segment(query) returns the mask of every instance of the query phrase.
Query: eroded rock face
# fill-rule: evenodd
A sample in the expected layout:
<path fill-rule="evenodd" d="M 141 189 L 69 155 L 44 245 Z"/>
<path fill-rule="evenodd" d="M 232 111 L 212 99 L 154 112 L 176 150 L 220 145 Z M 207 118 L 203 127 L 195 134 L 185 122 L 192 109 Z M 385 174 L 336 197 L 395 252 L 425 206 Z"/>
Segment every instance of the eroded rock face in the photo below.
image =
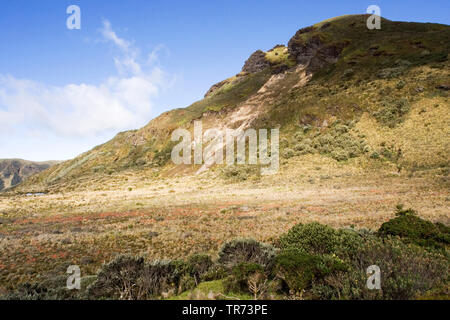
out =
<path fill-rule="evenodd" d="M 320 36 L 314 36 L 305 42 L 297 39 L 295 35 L 288 43 L 288 50 L 290 55 L 295 58 L 298 63 L 304 65 L 308 64 L 315 55 L 319 49 L 323 44 L 319 37 Z"/>
<path fill-rule="evenodd" d="M 266 55 L 263 51 L 259 50 L 258 50 L 252 54 L 245 63 L 242 72 L 251 73 L 256 73 L 262 71 L 268 67 L 270 66 L 270 62 L 266 59 Z"/>
<path fill-rule="evenodd" d="M 340 54 L 347 44 L 343 43 L 325 43 L 318 34 L 312 36 L 306 39 L 301 35 L 315 31 L 314 27 L 308 27 L 299 30 L 291 39 L 288 44 L 288 51 L 291 57 L 294 57 L 299 64 L 307 67 L 308 72 L 313 73 L 328 64 L 336 63 Z"/>
<path fill-rule="evenodd" d="M 307 69 L 311 72 L 315 72 L 327 65 L 336 63 L 342 51 L 345 47 L 346 44 L 340 43 L 338 44 L 334 44 L 322 47 L 318 49 L 316 53 L 311 60 Z"/>

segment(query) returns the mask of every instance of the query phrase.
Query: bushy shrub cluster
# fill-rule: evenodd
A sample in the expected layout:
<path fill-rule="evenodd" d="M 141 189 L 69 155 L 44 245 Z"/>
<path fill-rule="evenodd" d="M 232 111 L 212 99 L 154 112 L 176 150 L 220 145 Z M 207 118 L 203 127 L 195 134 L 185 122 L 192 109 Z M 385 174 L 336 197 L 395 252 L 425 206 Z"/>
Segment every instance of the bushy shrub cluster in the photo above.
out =
<path fill-rule="evenodd" d="M 177 260 L 145 262 L 142 257 L 120 256 L 102 267 L 97 276 L 97 280 L 88 288 L 88 297 L 96 299 L 120 299 L 129 300 L 154 298 L 170 292 L 174 294 L 182 292 L 193 288 L 201 281 L 209 280 L 211 276 L 216 270 L 211 258 L 206 255 L 195 255 L 190 257 L 187 261 Z"/>
<path fill-rule="evenodd" d="M 404 242 L 416 244 L 420 246 L 444 249 L 450 244 L 450 228 L 441 223 L 434 224 L 431 222 L 420 218 L 413 209 L 404 210 L 400 206 L 397 210 L 397 217 L 383 224 L 380 228 L 378 232 L 379 235 L 384 237 L 389 236 L 396 236 L 401 237 Z"/>
<path fill-rule="evenodd" d="M 337 230 L 319 223 L 297 224 L 279 239 L 280 252 L 272 258 L 272 262 L 263 266 L 255 259 L 242 258 L 242 255 L 233 254 L 231 274 L 226 281 L 229 290 L 253 293 L 249 281 L 260 284 L 260 291 L 268 290 L 271 283 L 279 282 L 276 290 L 278 294 L 300 296 L 313 299 L 410 299 L 417 298 L 432 289 L 445 285 L 450 265 L 448 255 L 445 251 L 447 226 L 436 224 L 418 218 L 413 210 L 397 209 L 398 217 L 387 223 L 396 226 L 399 219 L 409 219 L 402 224 L 409 227 L 401 232 L 392 232 L 397 228 L 386 228 L 386 223 L 375 233 L 363 230 L 343 229 Z M 366 269 L 372 265 L 380 266 L 382 275 L 382 290 L 368 290 Z M 416 244 L 429 245 L 428 237 L 433 234 L 433 240 L 439 239 L 440 246 L 431 246 L 440 250 L 426 250 Z M 237 249 L 236 245 L 231 245 L 232 251 Z M 409 229 L 416 230 L 411 234 Z"/>
<path fill-rule="evenodd" d="M 227 166 L 222 169 L 222 174 L 224 178 L 229 180 L 236 181 L 245 181 L 251 179 L 259 179 L 261 176 L 261 167 L 258 165 L 233 165 L 231 166 Z"/>
<path fill-rule="evenodd" d="M 317 223 L 304 224 L 299 224 L 290 229 L 287 233 L 280 238 L 280 243 L 283 249 L 295 249 L 312 254 L 321 255 L 335 255 L 341 257 L 345 257 L 354 254 L 361 245 L 362 240 L 362 236 L 356 232 L 349 230 L 336 230 L 328 226 Z"/>
<path fill-rule="evenodd" d="M 314 135 L 309 138 L 306 137 L 303 130 L 297 132 L 294 136 L 296 143 L 294 146 L 294 150 L 290 149 L 285 149 L 286 159 L 295 155 L 300 155 L 318 153 L 331 156 L 333 158 L 338 161 L 345 161 L 351 158 L 357 157 L 367 152 L 367 145 L 364 139 L 359 139 L 353 136 L 350 132 L 350 126 L 343 124 L 339 121 L 336 121 L 326 132 Z"/>
<path fill-rule="evenodd" d="M 47 277 L 39 282 L 33 283 L 23 283 L 6 295 L 0 296 L 0 300 L 78 300 L 87 298 L 85 294 L 87 287 L 97 278 L 94 276 L 86 276 L 81 279 L 81 290 L 71 290 L 67 289 L 67 275 L 60 275 L 52 277 Z"/>
<path fill-rule="evenodd" d="M 225 279 L 224 287 L 227 292 L 244 292 L 251 293 L 250 282 L 253 277 L 257 281 L 263 281 L 267 279 L 266 273 L 263 266 L 259 264 L 250 262 L 242 262 L 233 267 L 232 270 L 231 275 Z M 259 279 L 255 278 L 259 277 Z"/>
<path fill-rule="evenodd" d="M 414 299 L 434 287 L 438 287 L 447 281 L 449 266 L 448 258 L 438 253 L 426 251 L 416 246 L 406 244 L 396 238 L 379 238 L 372 235 L 364 240 L 362 248 L 352 257 L 346 261 L 349 266 L 349 271 L 329 275 L 318 281 L 313 285 L 311 292 L 312 298 L 319 299 L 401 299 Z M 366 285 L 368 277 L 366 273 L 367 267 L 375 264 L 381 268 L 381 290 L 369 290 Z"/>
<path fill-rule="evenodd" d="M 343 261 L 335 257 L 328 255 L 319 255 L 311 254 L 299 249 L 293 248 L 282 251 L 277 257 L 273 271 L 274 276 L 282 280 L 285 285 L 284 288 L 288 289 L 291 294 L 296 293 L 300 293 L 304 290 L 311 288 L 313 281 L 318 279 L 322 279 L 326 276 L 340 271 L 344 271 L 348 268 Z"/>
<path fill-rule="evenodd" d="M 274 247 L 268 244 L 265 244 L 252 239 L 237 239 L 224 244 L 219 253 L 218 263 L 230 271 L 235 266 L 241 263 L 255 263 L 269 269 L 277 252 L 277 251 Z"/>
<path fill-rule="evenodd" d="M 392 128 L 403 121 L 405 115 L 409 112 L 410 108 L 410 104 L 406 98 L 396 99 L 390 98 L 384 100 L 381 105 L 381 107 L 378 111 L 374 113 L 374 117 L 378 120 L 377 121 L 387 126 Z"/>

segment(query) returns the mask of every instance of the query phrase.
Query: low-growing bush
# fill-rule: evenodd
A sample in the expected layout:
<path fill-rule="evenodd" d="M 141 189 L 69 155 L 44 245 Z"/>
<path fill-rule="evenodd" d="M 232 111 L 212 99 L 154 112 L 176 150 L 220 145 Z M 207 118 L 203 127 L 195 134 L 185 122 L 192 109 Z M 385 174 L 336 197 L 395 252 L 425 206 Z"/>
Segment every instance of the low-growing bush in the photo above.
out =
<path fill-rule="evenodd" d="M 397 236 L 401 237 L 403 241 L 427 247 L 443 249 L 450 244 L 450 228 L 442 224 L 434 224 L 431 222 L 420 218 L 413 209 L 404 210 L 400 207 L 397 212 L 397 217 L 383 224 L 378 231 L 379 236 Z"/>
<path fill-rule="evenodd" d="M 347 272 L 340 272 L 328 275 L 314 283 L 311 292 L 314 299 L 392 299 L 397 300 L 412 299 L 434 287 L 442 285 L 447 279 L 449 268 L 448 258 L 439 253 L 428 252 L 417 246 L 406 244 L 397 239 L 389 238 L 380 238 L 373 236 L 364 239 L 363 246 L 347 262 L 350 268 Z M 381 290 L 369 290 L 366 285 L 368 277 L 365 270 L 372 265 L 377 265 L 381 271 Z"/>
<path fill-rule="evenodd" d="M 374 113 L 375 118 L 381 123 L 387 126 L 392 128 L 403 121 L 404 117 L 410 110 L 410 105 L 407 99 L 403 98 L 398 100 L 392 99 L 387 99 L 382 102 L 382 106 L 378 111 Z"/>
<path fill-rule="evenodd" d="M 284 235 L 280 239 L 280 243 L 283 249 L 298 249 L 306 253 L 319 255 L 334 254 L 340 257 L 345 257 L 352 254 L 358 250 L 362 240 L 361 235 L 353 231 L 347 230 L 336 230 L 328 226 L 317 223 L 312 223 L 308 224 L 299 224 L 293 227 Z"/>
<path fill-rule="evenodd" d="M 222 173 L 223 177 L 230 180 L 237 181 L 244 181 L 248 180 L 252 178 L 255 179 L 259 179 L 261 175 L 261 167 L 258 165 L 233 165 L 231 166 L 227 166 L 223 168 Z"/>
<path fill-rule="evenodd" d="M 0 296 L 0 300 L 73 300 L 82 298 L 85 288 L 83 285 L 80 291 L 76 290 L 68 290 L 66 286 L 67 276 L 56 276 L 58 277 L 48 278 L 36 283 L 22 283 L 14 290 L 3 296 Z"/>
<path fill-rule="evenodd" d="M 104 265 L 98 274 L 97 279 L 88 289 L 88 297 L 98 299 L 111 299 L 130 300 L 145 299 L 155 297 L 171 290 L 175 292 L 185 290 L 184 286 L 188 283 L 185 276 L 190 276 L 186 263 L 178 260 L 168 261 L 155 261 L 147 264 L 142 257 L 121 256 L 117 257 L 112 261 Z"/>
<path fill-rule="evenodd" d="M 344 161 L 348 160 L 349 156 L 349 153 L 344 150 L 335 150 L 331 152 L 331 157 L 337 161 Z"/>
<path fill-rule="evenodd" d="M 225 244 L 219 252 L 219 256 L 218 263 L 230 270 L 240 263 L 256 263 L 266 268 L 270 268 L 277 251 L 274 247 L 268 244 L 261 243 L 252 239 L 236 239 Z"/>
<path fill-rule="evenodd" d="M 294 157 L 295 153 L 294 150 L 290 149 L 291 148 L 287 148 L 283 150 L 282 156 L 283 158 L 288 159 Z"/>
<path fill-rule="evenodd" d="M 88 297 L 97 299 L 101 298 L 122 299 L 126 300 L 144 298 L 144 293 L 140 286 L 136 285 L 140 280 L 144 267 L 144 259 L 141 257 L 134 257 L 121 255 L 103 266 L 97 276 L 97 280 L 88 288 Z"/>
<path fill-rule="evenodd" d="M 205 277 L 209 277 L 211 273 L 211 269 L 213 268 L 214 264 L 210 256 L 205 254 L 198 254 L 192 256 L 188 258 L 186 265 L 187 271 L 194 280 L 197 285 L 201 281 L 203 281 Z"/>
<path fill-rule="evenodd" d="M 314 280 L 321 279 L 326 276 L 339 271 L 345 271 L 347 268 L 344 262 L 332 256 L 318 255 L 309 254 L 299 249 L 292 248 L 282 251 L 276 258 L 273 273 L 276 277 L 282 280 L 290 293 L 298 293 L 310 288 Z"/>
<path fill-rule="evenodd" d="M 267 279 L 264 271 L 264 267 L 256 263 L 249 262 L 240 263 L 232 268 L 232 272 L 230 276 L 226 278 L 224 285 L 227 292 L 244 292 L 251 293 L 249 286 L 249 280 L 255 277 L 255 281 L 264 279 L 263 278 Z M 257 276 L 261 279 L 256 279 Z M 257 285 L 257 283 L 254 284 Z"/>
<path fill-rule="evenodd" d="M 164 293 L 171 291 L 177 293 L 191 288 L 191 286 L 185 286 L 187 287 L 180 286 L 181 280 L 188 274 L 186 268 L 186 263 L 179 260 L 167 261 L 163 260 L 161 261 L 155 261 L 145 265 L 141 278 L 138 284 L 140 286 L 144 289 L 145 293 L 148 297 L 156 297 Z"/>

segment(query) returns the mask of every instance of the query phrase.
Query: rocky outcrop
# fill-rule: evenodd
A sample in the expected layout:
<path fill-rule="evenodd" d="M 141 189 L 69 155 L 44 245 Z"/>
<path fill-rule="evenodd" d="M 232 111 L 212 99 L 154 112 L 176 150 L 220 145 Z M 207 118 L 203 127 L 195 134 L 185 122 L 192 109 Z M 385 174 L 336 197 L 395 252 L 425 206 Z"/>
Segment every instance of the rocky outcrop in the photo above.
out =
<path fill-rule="evenodd" d="M 336 44 L 332 44 L 324 46 L 318 49 L 308 65 L 308 71 L 315 72 L 327 65 L 336 63 L 341 53 L 347 44 L 344 43 L 338 43 Z"/>
<path fill-rule="evenodd" d="M 306 67 L 309 73 L 317 71 L 327 65 L 330 64 L 336 63 L 340 54 L 347 44 L 348 43 L 327 43 L 321 39 L 319 34 L 309 35 L 304 35 L 312 32 L 316 29 L 313 27 L 308 27 L 299 30 L 289 42 L 288 45 L 288 51 L 291 57 L 295 59 L 297 63 Z"/>
<path fill-rule="evenodd" d="M 242 72 L 249 73 L 256 73 L 262 71 L 268 67 L 270 66 L 270 62 L 268 61 L 266 57 L 266 53 L 261 50 L 258 50 L 252 54 L 245 63 Z"/>

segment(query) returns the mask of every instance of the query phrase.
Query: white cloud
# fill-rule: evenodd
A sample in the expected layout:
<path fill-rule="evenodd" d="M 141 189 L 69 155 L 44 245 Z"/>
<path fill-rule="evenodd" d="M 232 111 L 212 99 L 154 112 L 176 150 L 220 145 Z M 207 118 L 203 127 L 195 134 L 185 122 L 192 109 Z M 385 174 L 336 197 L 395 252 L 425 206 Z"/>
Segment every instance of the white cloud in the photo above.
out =
<path fill-rule="evenodd" d="M 168 77 L 159 67 L 149 66 L 147 60 L 144 66 L 138 62 L 139 56 L 139 49 L 133 46 L 131 42 L 121 38 L 114 32 L 109 22 L 105 20 L 100 31 L 104 39 L 120 49 L 120 56 L 113 58 L 120 76 L 111 77 L 99 85 L 85 84 L 70 84 L 63 86 L 51 86 L 31 80 L 19 79 L 9 75 L 0 75 L 0 126 L 14 128 L 18 126 L 24 126 L 31 130 L 38 128 L 44 128 L 58 134 L 83 136 L 100 134 L 108 130 L 121 130 L 138 127 L 146 123 L 150 117 L 154 98 L 158 95 L 161 89 L 169 85 Z M 150 55 L 153 63 L 157 60 L 157 51 L 153 51 Z"/>

